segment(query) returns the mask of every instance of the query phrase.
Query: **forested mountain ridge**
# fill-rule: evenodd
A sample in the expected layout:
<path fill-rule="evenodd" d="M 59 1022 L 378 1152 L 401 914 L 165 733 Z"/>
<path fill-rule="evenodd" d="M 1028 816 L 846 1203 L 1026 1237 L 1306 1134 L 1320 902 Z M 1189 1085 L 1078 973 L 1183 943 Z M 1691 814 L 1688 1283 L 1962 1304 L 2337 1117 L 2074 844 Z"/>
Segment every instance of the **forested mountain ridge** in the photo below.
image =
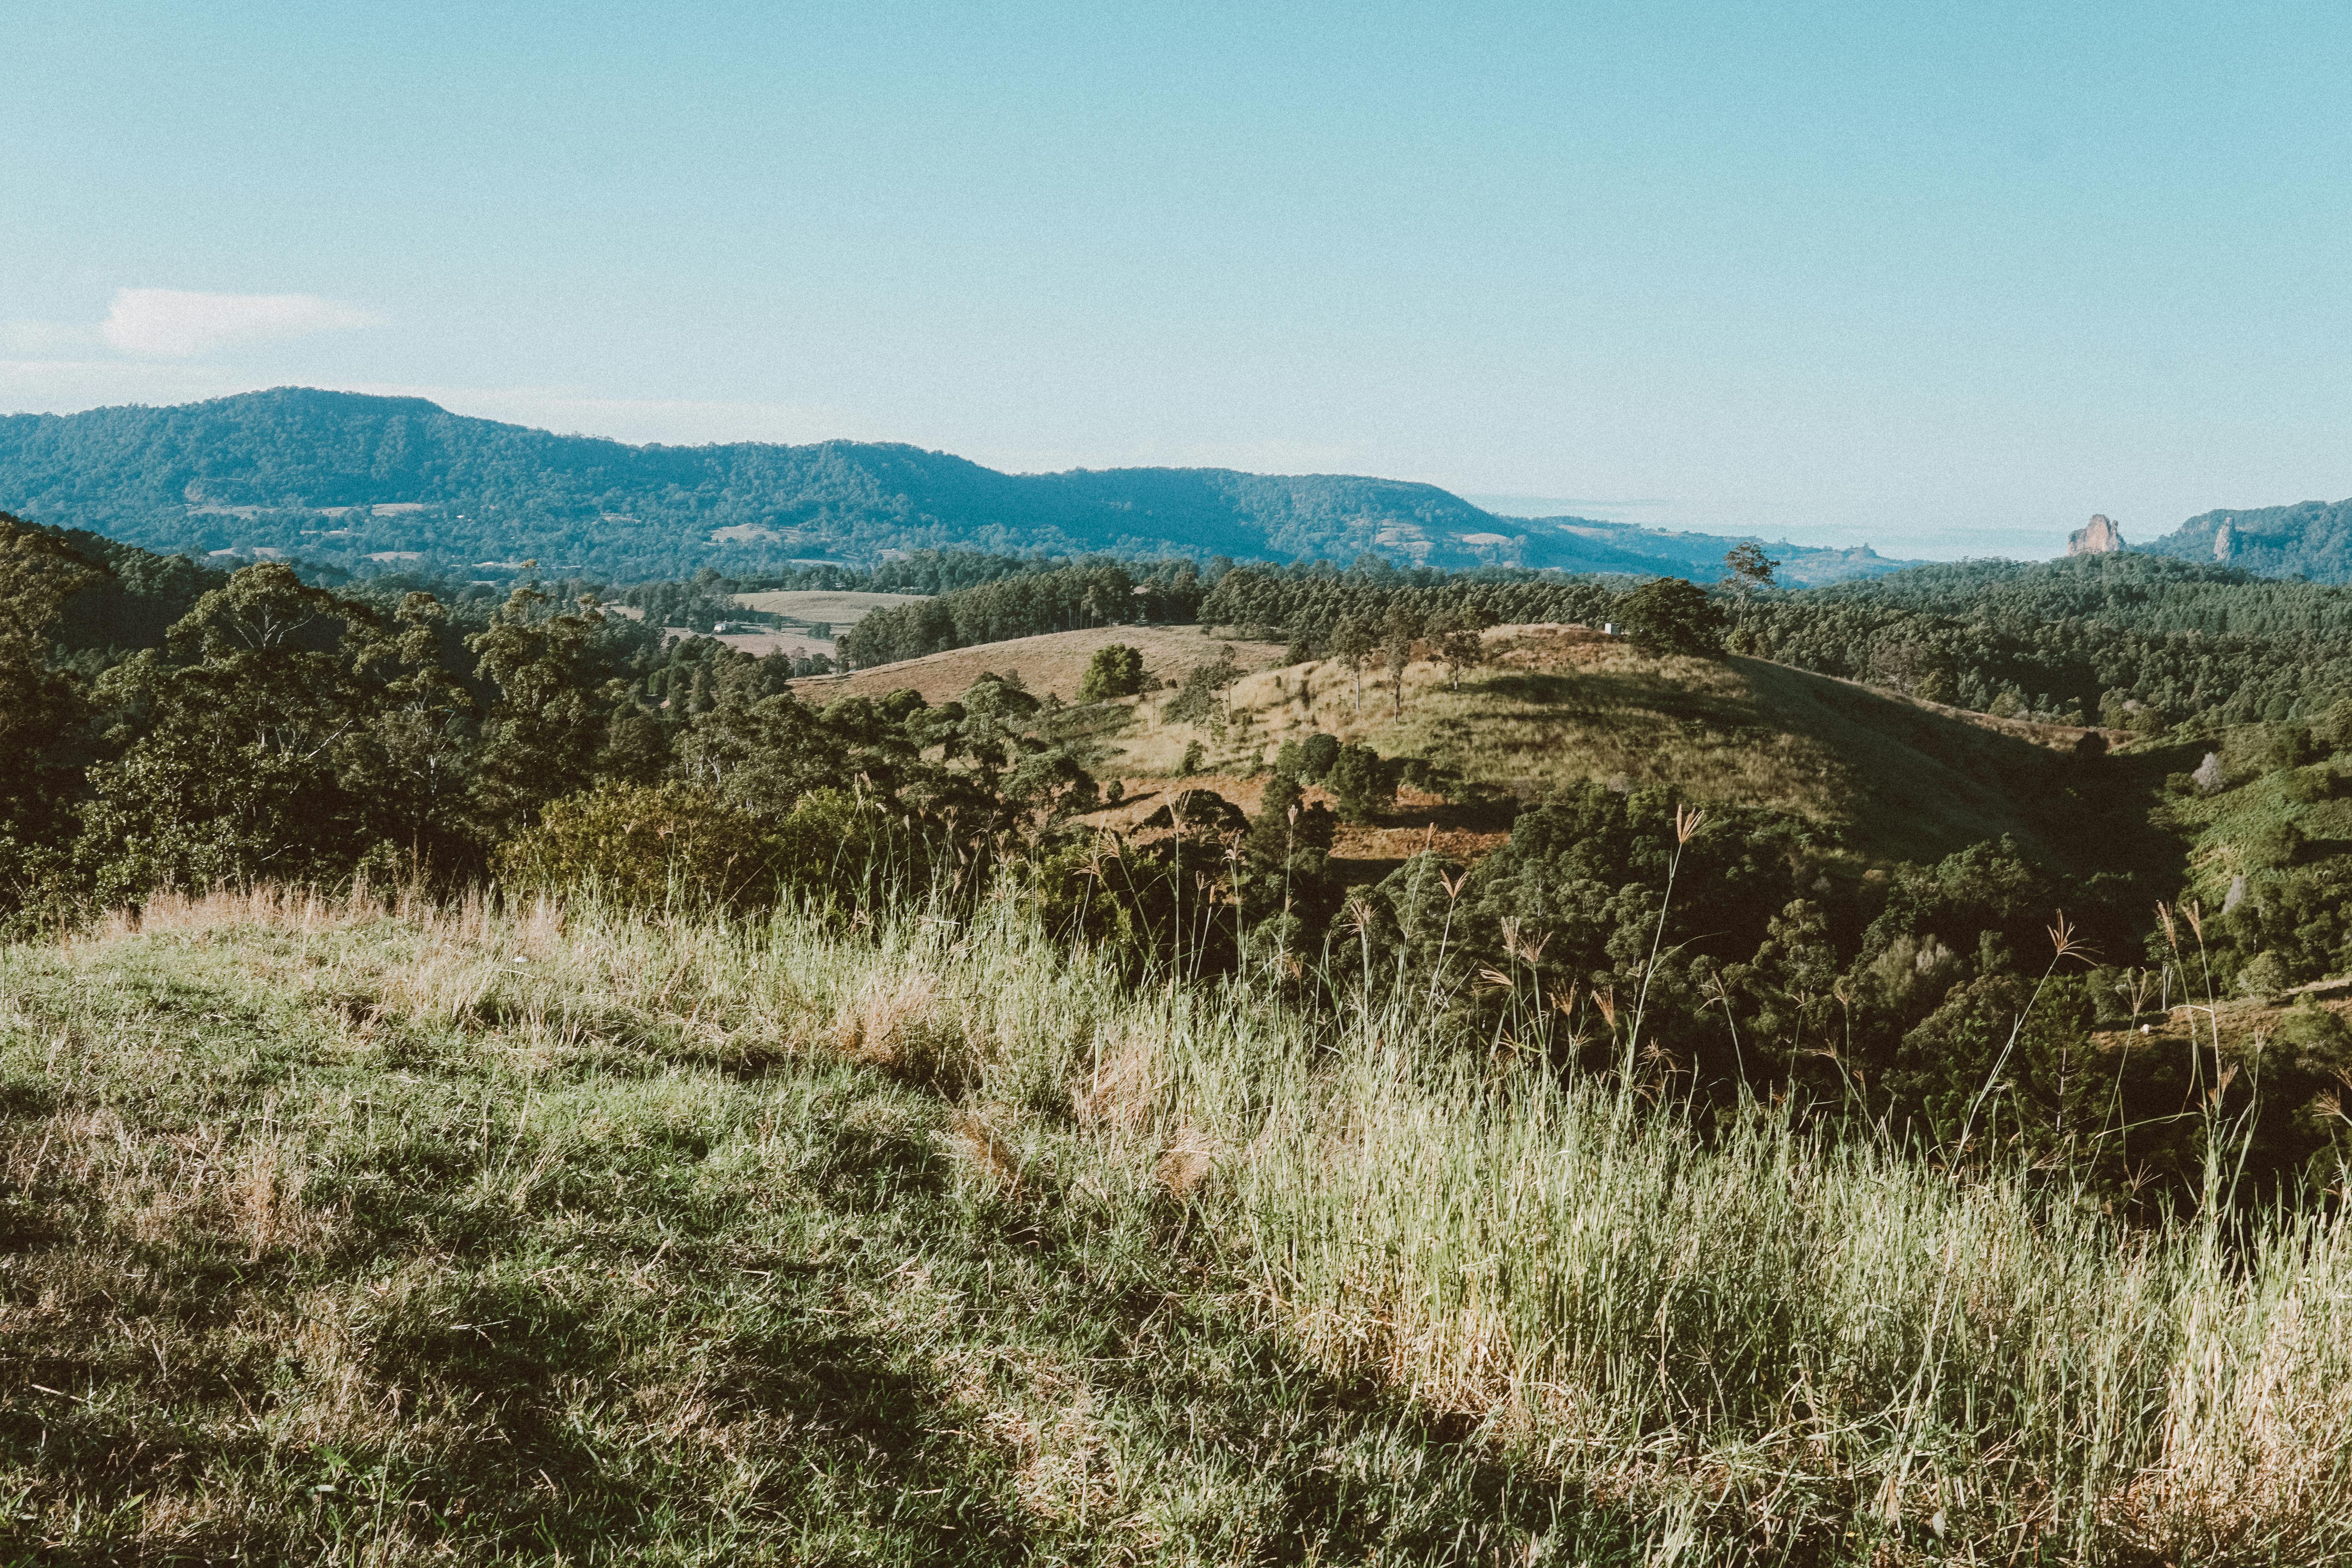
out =
<path fill-rule="evenodd" d="M 2237 567 L 2263 576 L 2303 575 L 2326 584 L 2352 581 L 2352 499 L 2331 503 L 2314 500 L 2284 506 L 2212 510 L 2187 520 L 2180 527 L 2144 547 L 2151 552 Z"/>
<path fill-rule="evenodd" d="M 1346 560 L 1370 550 L 1409 564 L 1456 567 L 1501 564 L 1714 576 L 1729 540 L 1582 520 L 1497 518 L 1433 485 L 1349 475 L 1265 476 L 1222 469 L 1135 468 L 1013 476 L 953 456 L 896 444 L 637 446 L 458 416 L 425 400 L 284 387 L 173 407 L 121 406 L 77 414 L 0 416 L 0 508 L 166 552 L 272 551 L 359 569 L 401 555 L 444 566 L 529 559 L 624 579 L 686 575 L 705 565 L 744 576 L 816 559 L 867 564 L 893 551 L 952 548 L 999 552 Z M 1774 546 L 1788 581 L 1806 584 L 1896 568 L 1870 552 Z"/>

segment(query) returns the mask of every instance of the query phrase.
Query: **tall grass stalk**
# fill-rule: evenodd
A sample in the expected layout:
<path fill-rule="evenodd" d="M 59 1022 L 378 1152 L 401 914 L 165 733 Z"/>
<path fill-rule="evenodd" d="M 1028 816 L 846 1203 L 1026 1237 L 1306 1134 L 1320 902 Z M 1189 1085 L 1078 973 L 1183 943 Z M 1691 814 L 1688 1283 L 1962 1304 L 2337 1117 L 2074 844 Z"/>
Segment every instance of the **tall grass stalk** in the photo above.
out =
<path fill-rule="evenodd" d="M 2273 1215 L 2232 1254 L 2191 1221 L 2132 1229 L 1992 1159 L 1956 1180 L 1873 1140 L 1839 1141 L 1766 1105 L 1703 1138 L 1672 1100 L 1643 1100 L 1631 1079 L 1497 1068 L 1441 1046 L 1417 985 L 1321 1019 L 1272 1007 L 1259 986 L 1127 988 L 1109 964 L 1055 945 L 1012 900 L 989 902 L 968 922 L 896 917 L 861 933 L 790 913 L 764 922 L 643 918 L 591 905 L 331 901 L 260 893 L 151 903 L 138 942 L 214 942 L 258 931 L 308 956 L 302 983 L 327 994 L 362 990 L 391 1016 L 488 1030 L 521 1061 L 587 1060 L 600 1042 L 627 1037 L 739 1073 L 781 1059 L 847 1058 L 953 1100 L 977 1169 L 1009 1186 L 1053 1177 L 1072 1204 L 1180 1204 L 1207 1297 L 1234 1302 L 1340 1382 L 1387 1384 L 1553 1478 L 1566 1495 L 1616 1503 L 1658 1522 L 1659 1561 L 1871 1562 L 1930 1551 L 1973 1562 L 2322 1562 L 2352 1551 L 2352 1233 L 2338 1212 Z M 527 1145 L 480 1180 L 520 1189 L 536 1180 Z M 71 963 L 102 966 L 127 926 L 74 945 Z"/>
<path fill-rule="evenodd" d="M 1672 903 L 1674 888 L 1684 849 L 1704 823 L 1705 812 L 1677 804 L 1675 816 L 1675 846 L 1669 865 L 1652 946 L 1643 968 L 1633 1024 L 1628 1036 L 1622 1074 L 1629 1082 L 1633 1075 L 1648 992 L 1657 968 L 1660 948 Z"/>

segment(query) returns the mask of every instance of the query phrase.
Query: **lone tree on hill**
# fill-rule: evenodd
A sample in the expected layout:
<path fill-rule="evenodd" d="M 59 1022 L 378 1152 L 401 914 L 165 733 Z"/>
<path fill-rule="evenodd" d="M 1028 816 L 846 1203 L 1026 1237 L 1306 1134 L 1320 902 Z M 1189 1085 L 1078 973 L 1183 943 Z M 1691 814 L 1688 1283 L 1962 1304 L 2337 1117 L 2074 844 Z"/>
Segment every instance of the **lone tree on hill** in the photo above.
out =
<path fill-rule="evenodd" d="M 1727 615 L 1700 587 L 1681 578 L 1661 577 L 1621 598 L 1617 608 L 1631 638 L 1642 650 L 1654 654 L 1676 653 L 1703 658 L 1717 658 L 1723 653 Z"/>
<path fill-rule="evenodd" d="M 1401 717 L 1403 678 L 1412 658 L 1416 642 L 1423 634 L 1425 625 L 1420 613 L 1400 598 L 1391 602 L 1381 622 L 1380 629 L 1381 649 L 1391 687 L 1393 716 Z"/>
<path fill-rule="evenodd" d="M 1164 717 L 1184 722 L 1207 723 L 1213 721 L 1221 731 L 1229 717 L 1224 693 L 1241 675 L 1230 644 L 1223 646 L 1217 662 L 1195 666 L 1188 672 L 1175 697 L 1167 700 L 1161 710 Z"/>
<path fill-rule="evenodd" d="M 1354 710 L 1361 711 L 1361 677 L 1364 665 L 1378 649 L 1379 641 L 1374 626 L 1360 615 L 1342 615 L 1334 626 L 1328 641 L 1330 656 L 1347 667 L 1354 681 Z"/>
<path fill-rule="evenodd" d="M 1324 780 L 1339 809 L 1339 815 L 1348 821 L 1359 823 L 1372 821 L 1394 801 L 1398 772 L 1370 748 L 1348 742 L 1339 748 Z"/>
<path fill-rule="evenodd" d="M 1145 671 L 1141 653 L 1131 646 L 1115 643 L 1098 649 L 1092 657 L 1082 678 L 1078 693 L 1081 702 L 1094 702 L 1134 695 L 1140 690 Z"/>
<path fill-rule="evenodd" d="M 1752 541 L 1742 541 L 1727 552 L 1724 559 L 1728 579 L 1736 585 L 1743 603 L 1754 590 L 1773 587 L 1778 563 L 1769 558 L 1759 544 Z"/>
<path fill-rule="evenodd" d="M 1438 657 L 1448 668 L 1450 687 L 1458 691 L 1461 670 L 1483 663 L 1482 623 L 1489 618 L 1478 613 L 1446 610 L 1438 612 L 1429 622 L 1426 634 L 1435 642 Z"/>

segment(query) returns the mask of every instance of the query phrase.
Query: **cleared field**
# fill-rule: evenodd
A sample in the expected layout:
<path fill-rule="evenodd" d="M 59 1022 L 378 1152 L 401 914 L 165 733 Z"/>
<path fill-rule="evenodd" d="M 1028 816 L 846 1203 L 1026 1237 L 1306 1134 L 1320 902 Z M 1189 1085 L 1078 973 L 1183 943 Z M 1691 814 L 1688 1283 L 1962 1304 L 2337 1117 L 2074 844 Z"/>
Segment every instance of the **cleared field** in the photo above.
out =
<path fill-rule="evenodd" d="M 835 644 L 797 630 L 783 629 L 720 635 L 714 639 L 729 647 L 759 657 L 779 652 L 793 655 L 833 655 Z M 642 623 L 646 611 L 633 605 L 603 605 L 605 613 Z M 709 636 L 683 626 L 665 626 L 662 629 L 667 636 L 687 637 Z"/>
<path fill-rule="evenodd" d="M 835 643 L 789 629 L 750 633 L 732 633 L 720 636 L 715 639 L 729 647 L 759 657 L 779 652 L 794 655 L 834 655 Z"/>
<path fill-rule="evenodd" d="M 779 615 L 797 621 L 827 623 L 839 629 L 852 626 L 874 611 L 916 602 L 927 595 L 866 592 L 810 590 L 760 592 L 732 595 L 735 603 L 746 608 Z"/>
<path fill-rule="evenodd" d="M 1280 645 L 1208 637 L 1199 626 L 1129 626 L 1102 627 L 1044 635 L 972 647 L 833 677 L 809 679 L 796 684 L 804 699 L 820 703 L 846 693 L 877 697 L 893 689 L 911 688 L 933 703 L 956 697 L 983 673 L 1019 674 L 1030 692 L 1074 700 L 1087 662 L 1097 649 L 1115 643 L 1134 647 L 1143 655 L 1147 674 L 1174 685 L 1194 665 L 1214 662 L 1228 646 L 1243 670 L 1262 668 L 1281 659 Z"/>

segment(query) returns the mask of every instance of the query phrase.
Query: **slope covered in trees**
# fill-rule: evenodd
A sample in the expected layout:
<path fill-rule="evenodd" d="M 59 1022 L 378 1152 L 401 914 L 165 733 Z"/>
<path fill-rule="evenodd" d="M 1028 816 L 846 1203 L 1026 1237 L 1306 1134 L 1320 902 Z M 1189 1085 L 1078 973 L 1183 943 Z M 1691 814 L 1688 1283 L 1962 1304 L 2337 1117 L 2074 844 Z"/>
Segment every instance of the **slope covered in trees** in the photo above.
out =
<path fill-rule="evenodd" d="M 2265 576 L 2302 575 L 2317 582 L 2337 584 L 2352 580 L 2352 500 L 2328 503 L 2316 500 L 2268 508 L 2215 510 L 2189 519 L 2177 530 L 2144 546 L 2149 552 L 2193 561 L 2222 563 Z"/>
<path fill-rule="evenodd" d="M 1582 571 L 1706 571 L 1726 542 L 1563 519 L 1533 521 L 1496 517 L 1434 486 L 1358 476 L 1264 476 L 1221 469 L 1148 468 L 1010 476 L 953 456 L 891 444 L 636 446 L 460 416 L 423 400 L 286 388 L 175 407 L 110 407 L 74 415 L 0 416 L 0 505 L 40 521 L 89 527 L 158 551 L 277 550 L 358 570 L 378 556 L 419 556 L 429 566 L 525 560 L 626 579 L 683 577 L 706 565 L 744 575 L 819 559 L 869 565 L 891 552 L 950 548 L 981 552 L 1350 559 L 1369 549 L 1444 567 L 1498 562 Z M 1779 547 L 1797 580 L 1892 569 L 1874 555 Z"/>

